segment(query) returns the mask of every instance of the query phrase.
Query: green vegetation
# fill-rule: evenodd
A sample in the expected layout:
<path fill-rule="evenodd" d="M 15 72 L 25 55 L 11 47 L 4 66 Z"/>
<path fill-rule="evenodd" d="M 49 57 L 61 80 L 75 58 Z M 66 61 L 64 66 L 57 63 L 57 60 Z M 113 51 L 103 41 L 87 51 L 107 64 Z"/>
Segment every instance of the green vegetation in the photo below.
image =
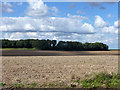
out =
<path fill-rule="evenodd" d="M 13 88 L 24 88 L 25 85 L 21 83 L 15 83 L 17 84 L 13 84 L 12 87 Z"/>
<path fill-rule="evenodd" d="M 5 83 L 0 83 L 0 86 L 5 86 L 7 84 Z"/>
<path fill-rule="evenodd" d="M 92 77 L 92 78 L 87 77 L 86 76 L 84 80 L 75 80 L 74 83 L 77 83 L 78 86 L 82 88 L 119 88 L 120 86 L 120 74 L 116 74 L 112 73 L 113 74 L 103 73 L 104 72 L 97 74 Z M 74 86 L 75 86 L 75 84 L 71 85 Z"/>
<path fill-rule="evenodd" d="M 120 51 L 120 49 L 110 49 L 110 51 Z"/>
<path fill-rule="evenodd" d="M 7 85 L 6 83 L 0 83 L 1 88 L 2 87 L 6 87 L 6 85 L 8 89 L 8 87 L 15 88 L 34 88 L 38 85 L 35 83 L 26 84 L 20 83 L 11 84 Z"/>
<path fill-rule="evenodd" d="M 102 73 L 94 74 L 93 74 L 89 76 L 86 75 L 85 78 L 81 80 L 79 79 L 74 80 L 69 86 L 67 83 L 66 83 L 62 81 L 59 81 L 48 83 L 39 84 L 39 86 L 37 83 L 23 84 L 21 83 L 13 84 L 6 86 L 8 85 L 4 83 L 0 83 L 1 86 L 4 87 L 5 87 L 5 86 L 9 88 L 9 87 L 14 88 L 120 88 L 120 74 L 116 74 L 114 73 L 110 74 L 101 72 Z"/>
<path fill-rule="evenodd" d="M 67 41 L 59 41 L 58 44 L 56 40 L 48 40 L 50 39 L 44 40 L 32 39 L 28 39 L 26 40 L 2 40 L 2 48 L 11 48 L 11 50 L 16 49 L 14 48 L 18 49 L 22 48 L 22 50 L 30 49 L 31 51 L 31 49 L 34 50 L 36 49 L 41 50 L 56 50 L 71 51 L 103 51 L 108 50 L 108 46 L 105 44 L 97 42 L 95 43 L 83 43 L 79 42 Z"/>
<path fill-rule="evenodd" d="M 27 88 L 34 88 L 38 85 L 36 83 L 33 83 L 29 84 Z"/>
<path fill-rule="evenodd" d="M 34 88 L 38 85 L 35 83 L 26 84 L 20 83 L 15 83 L 17 84 L 12 84 L 11 87 L 14 88 Z"/>
<path fill-rule="evenodd" d="M 4 50 L 38 50 L 35 48 L 1 48 Z"/>

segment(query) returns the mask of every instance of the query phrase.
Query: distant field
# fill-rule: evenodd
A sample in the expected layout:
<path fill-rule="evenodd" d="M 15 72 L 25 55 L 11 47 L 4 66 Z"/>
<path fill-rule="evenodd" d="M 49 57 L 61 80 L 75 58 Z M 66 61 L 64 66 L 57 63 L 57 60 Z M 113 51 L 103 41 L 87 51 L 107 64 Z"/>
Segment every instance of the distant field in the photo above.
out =
<path fill-rule="evenodd" d="M 37 50 L 34 48 L 2 48 L 2 50 Z"/>
<path fill-rule="evenodd" d="M 27 50 L 22 49 L 24 50 L 21 50 L 17 49 L 19 50 L 9 49 L 3 49 L 2 52 L 2 56 L 72 56 L 87 55 L 118 55 L 119 54 L 118 51 L 55 51 L 41 50 L 30 50 L 32 49 L 29 50 L 25 49 Z"/>
<path fill-rule="evenodd" d="M 1 48 L 4 50 L 38 50 L 35 48 Z M 109 49 L 109 51 L 120 51 L 120 49 Z M 1 49 L 0 48 L 0 50 L 1 50 Z"/>
<path fill-rule="evenodd" d="M 110 49 L 110 51 L 120 51 L 120 49 Z"/>
<path fill-rule="evenodd" d="M 38 50 L 35 48 L 1 48 L 4 50 Z M 120 51 L 120 49 L 108 49 L 111 51 Z"/>

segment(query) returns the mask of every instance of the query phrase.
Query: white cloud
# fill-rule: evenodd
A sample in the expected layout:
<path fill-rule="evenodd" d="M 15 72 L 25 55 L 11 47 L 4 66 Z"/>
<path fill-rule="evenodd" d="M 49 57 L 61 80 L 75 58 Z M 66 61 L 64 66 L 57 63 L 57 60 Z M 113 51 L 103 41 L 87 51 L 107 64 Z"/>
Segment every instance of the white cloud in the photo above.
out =
<path fill-rule="evenodd" d="M 15 32 L 17 33 L 12 33 L 9 38 L 11 40 L 17 40 L 21 39 L 25 37 L 24 34 L 25 33 Z"/>
<path fill-rule="evenodd" d="M 28 13 L 27 11 L 26 15 L 36 17 L 43 17 L 48 15 L 49 13 L 48 8 L 46 4 L 44 4 L 42 0 L 36 1 L 32 0 L 28 0 L 29 5 L 28 9 Z"/>
<path fill-rule="evenodd" d="M 1 21 L 2 19 L 1 27 L 0 25 L 0 30 L 4 32 L 3 33 L 2 38 L 15 39 L 27 39 L 25 38 L 34 39 L 49 39 L 66 40 L 71 40 L 77 41 L 82 38 L 82 34 L 94 33 L 94 28 L 91 24 L 87 23 L 83 23 L 81 22 L 85 19 L 80 17 L 82 16 L 78 15 L 80 16 L 68 17 L 52 17 L 40 18 L 24 17 L 4 17 L 0 18 Z M 8 35 L 5 35 L 6 34 Z"/>
<path fill-rule="evenodd" d="M 4 31 L 3 32 L 7 31 L 5 32 L 26 32 L 30 31 L 35 32 L 58 32 L 73 33 L 73 32 L 78 33 L 93 33 L 94 31 L 94 30 L 93 26 L 87 23 L 84 23 L 83 25 L 82 20 L 84 19 L 80 18 L 76 17 L 77 18 L 73 17 L 75 18 L 71 17 L 65 17 L 67 18 L 63 17 L 64 18 L 56 17 L 50 17 L 42 18 L 38 19 L 29 17 L 2 17 L 4 18 L 0 18 L 1 21 L 2 19 L 2 25 L 1 23 L 0 30 Z"/>
<path fill-rule="evenodd" d="M 3 6 L 0 6 L 0 10 L 4 11 L 3 12 L 3 13 L 6 12 L 13 13 L 15 11 L 11 8 L 13 8 L 12 4 L 7 2 L 5 2 L 1 4 L 0 2 L 0 4 Z"/>
<path fill-rule="evenodd" d="M 36 32 L 28 32 L 25 34 L 29 37 L 33 37 L 31 38 L 35 37 L 37 37 L 35 38 L 39 37 L 38 33 Z"/>
<path fill-rule="evenodd" d="M 83 32 L 85 31 L 94 32 L 94 28 L 91 24 L 85 23 L 82 25 L 82 27 L 84 31 Z"/>
<path fill-rule="evenodd" d="M 113 26 L 108 26 L 110 27 L 106 27 L 102 28 L 102 32 L 104 33 L 117 34 L 118 34 L 118 28 L 116 28 Z"/>
<path fill-rule="evenodd" d="M 19 5 L 23 5 L 23 3 L 21 2 L 19 3 L 17 4 Z"/>
<path fill-rule="evenodd" d="M 101 27 L 101 32 L 111 34 L 116 34 L 117 36 L 118 32 L 118 21 L 116 21 L 115 20 L 114 25 L 110 26 L 106 26 L 102 28 Z"/>
<path fill-rule="evenodd" d="M 13 7 L 10 3 L 6 2 L 5 2 L 1 4 L 5 7 L 11 7 L 9 8 Z"/>
<path fill-rule="evenodd" d="M 89 34 L 88 34 L 83 37 L 83 42 L 100 42 L 104 40 L 102 39 L 105 39 L 104 35 L 105 34 L 98 33 L 94 34 L 94 36 Z M 104 37 L 104 38 L 103 38 L 103 37 Z"/>
<path fill-rule="evenodd" d="M 68 13 L 67 16 L 70 18 L 80 19 L 83 20 L 84 19 L 88 19 L 88 17 L 86 17 L 79 15 L 72 15 Z"/>
<path fill-rule="evenodd" d="M 80 10 L 77 10 L 76 13 L 79 14 L 84 14 L 86 13 Z"/>
<path fill-rule="evenodd" d="M 96 28 L 103 28 L 103 27 L 108 25 L 108 23 L 103 20 L 102 17 L 98 16 L 95 16 L 96 19 L 94 25 Z"/>
<path fill-rule="evenodd" d="M 59 11 L 58 10 L 57 8 L 53 6 L 54 7 L 49 7 L 45 4 L 44 3 L 42 0 L 36 0 L 38 1 L 32 0 L 27 0 L 29 4 L 28 11 L 27 10 L 26 15 L 34 17 L 38 17 L 41 18 L 46 17 L 50 15 L 57 15 L 55 14 Z M 52 13 L 51 14 L 51 12 L 52 12 Z"/>
<path fill-rule="evenodd" d="M 113 16 L 110 14 L 107 15 L 108 18 L 112 18 Z"/>
<path fill-rule="evenodd" d="M 120 20 L 120 19 L 114 22 L 114 27 L 119 28 L 120 26 L 120 22 L 119 24 Z"/>
<path fill-rule="evenodd" d="M 7 8 L 6 11 L 10 13 L 14 12 L 14 10 L 10 8 Z"/>
<path fill-rule="evenodd" d="M 51 7 L 50 10 L 55 12 L 56 14 L 58 11 L 59 10 L 55 7 Z"/>
<path fill-rule="evenodd" d="M 24 30 L 35 30 L 35 28 L 30 24 L 25 24 L 24 26 Z"/>

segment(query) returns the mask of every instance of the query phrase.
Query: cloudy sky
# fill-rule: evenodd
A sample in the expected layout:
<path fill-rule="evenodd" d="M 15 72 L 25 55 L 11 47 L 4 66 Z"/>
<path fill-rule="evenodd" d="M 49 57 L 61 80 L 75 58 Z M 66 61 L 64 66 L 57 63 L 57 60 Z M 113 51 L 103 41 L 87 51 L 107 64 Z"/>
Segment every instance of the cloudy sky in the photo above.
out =
<path fill-rule="evenodd" d="M 106 2 L 108 3 L 90 2 L 44 2 L 40 0 L 37 2 L 33 2 L 32 0 L 28 0 L 28 2 L 4 2 L 0 4 L 0 8 L 2 15 L 3 16 L 0 16 L 0 25 L 0 30 L 2 31 L 2 35 L 0 35 L 2 39 L 18 40 L 19 39 L 45 39 L 58 40 L 72 41 L 89 42 L 102 42 L 110 46 L 109 47 L 109 48 L 114 49 L 118 48 L 118 3 L 112 3 Z"/>

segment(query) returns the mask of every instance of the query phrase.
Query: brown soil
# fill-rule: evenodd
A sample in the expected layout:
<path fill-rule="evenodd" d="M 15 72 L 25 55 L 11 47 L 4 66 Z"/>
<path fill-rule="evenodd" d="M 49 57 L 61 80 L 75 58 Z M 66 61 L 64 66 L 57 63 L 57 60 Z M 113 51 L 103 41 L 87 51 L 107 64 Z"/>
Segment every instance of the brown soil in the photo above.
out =
<path fill-rule="evenodd" d="M 117 55 L 109 55 L 103 56 L 105 55 L 99 55 L 93 56 L 86 55 L 86 56 L 18 56 L 11 56 L 12 57 L 4 56 L 2 58 L 3 64 L 3 72 L 2 76 L 3 78 L 3 82 L 8 83 L 6 84 L 19 83 L 30 83 L 35 82 L 40 84 L 45 82 L 62 81 L 63 81 L 69 84 L 72 80 L 78 77 L 82 79 L 86 74 L 90 74 L 94 72 L 103 72 L 101 71 L 108 72 L 108 73 L 115 72 L 115 74 L 118 70 L 118 57 Z M 62 55 L 68 55 L 65 51 Z M 41 51 L 34 51 L 40 53 L 43 55 Z M 100 52 L 89 52 L 98 54 Z M 113 52 L 109 52 L 109 54 L 113 53 L 115 54 L 115 52 L 111 51 Z M 57 53 L 57 55 L 59 55 L 60 52 L 56 51 Z M 70 55 L 74 52 L 69 52 L 69 55 Z M 106 52 L 104 51 L 100 53 L 103 54 Z M 26 55 L 26 53 L 21 53 L 22 55 L 24 54 Z M 44 54 L 47 53 L 46 50 Z M 75 51 L 74 53 L 76 53 Z M 5 54 L 4 52 L 3 54 Z M 10 53 L 8 54 L 10 55 Z M 17 55 L 17 52 L 16 53 Z"/>
<path fill-rule="evenodd" d="M 118 51 L 47 51 L 43 50 L 45 51 L 39 50 L 2 50 L 2 56 L 71 56 L 86 55 L 118 55 Z"/>

